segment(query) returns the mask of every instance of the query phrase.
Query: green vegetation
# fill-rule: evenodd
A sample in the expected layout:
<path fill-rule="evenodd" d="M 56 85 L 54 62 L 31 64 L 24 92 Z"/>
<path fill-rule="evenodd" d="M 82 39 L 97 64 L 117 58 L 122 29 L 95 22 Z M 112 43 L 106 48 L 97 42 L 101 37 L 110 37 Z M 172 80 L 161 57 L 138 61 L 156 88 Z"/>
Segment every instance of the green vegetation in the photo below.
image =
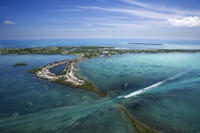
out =
<path fill-rule="evenodd" d="M 37 74 L 35 73 L 42 70 L 42 67 L 38 67 L 40 68 L 36 68 L 29 70 L 28 71 L 28 72 L 33 73 L 35 75 Z"/>
<path fill-rule="evenodd" d="M 101 96 L 102 97 L 108 96 L 107 95 L 107 94 L 103 92 L 96 90 L 96 89 L 92 83 L 88 81 L 85 81 L 84 85 L 79 85 L 77 86 L 69 82 L 64 81 L 67 79 L 61 78 L 58 79 L 54 82 L 64 85 L 69 86 L 73 88 L 82 89 L 88 91 L 93 92 Z"/>
<path fill-rule="evenodd" d="M 96 47 L 94 46 L 90 47 L 84 46 L 86 47 L 45 47 L 27 48 L 0 48 L 0 54 L 64 54 L 68 55 L 70 54 L 79 55 L 80 57 L 87 58 L 91 58 L 100 56 L 104 55 L 105 56 L 110 56 L 115 54 L 132 53 L 167 53 L 178 52 L 189 53 L 193 53 L 200 52 L 200 49 L 196 50 L 178 49 L 148 49 L 144 50 L 132 49 L 116 49 L 113 47 Z"/>
<path fill-rule="evenodd" d="M 126 117 L 130 122 L 132 126 L 136 129 L 138 133 L 157 133 L 160 132 L 155 130 L 151 128 L 150 128 L 136 120 L 123 106 L 119 106 L 119 108 Z"/>
<path fill-rule="evenodd" d="M 66 79 L 62 77 L 61 77 L 58 79 L 57 79 L 54 81 L 53 82 L 64 85 L 69 86 L 73 88 L 77 88 L 92 92 L 97 94 L 103 97 L 107 96 L 107 94 L 103 92 L 96 90 L 96 89 L 92 83 L 82 78 L 78 75 L 75 73 L 74 72 L 74 76 L 78 78 L 79 79 L 84 80 L 85 83 L 82 85 L 74 85 L 73 83 L 67 82 L 66 83 Z M 33 73 L 35 76 L 36 74 L 36 72 L 41 71 L 44 66 L 42 67 L 36 68 L 29 70 L 27 71 Z M 47 65 L 51 65 L 65 61 L 66 60 L 62 60 L 60 61 L 59 61 L 47 64 Z M 72 59 L 74 60 L 69 60 L 69 62 L 73 62 L 78 63 L 78 60 L 76 59 Z M 62 75 L 65 75 L 67 72 L 68 71 L 64 69 L 62 73 Z M 66 65 L 67 69 L 70 69 L 69 64 Z"/>
<path fill-rule="evenodd" d="M 28 64 L 23 62 L 18 62 L 12 65 L 15 66 L 26 66 Z"/>
<path fill-rule="evenodd" d="M 87 52 L 91 50 L 94 51 L 94 50 L 103 49 L 107 47 L 36 47 L 34 48 L 0 48 L 0 54 L 77 54 Z"/>
<path fill-rule="evenodd" d="M 93 83 L 90 82 L 81 77 L 76 73 L 74 74 L 76 78 L 77 76 L 77 78 L 85 81 L 85 84 L 81 86 L 78 86 L 81 88 L 88 91 L 94 92 L 99 95 L 103 97 L 106 97 L 108 95 L 104 92 L 98 91 L 93 84 Z"/>
<path fill-rule="evenodd" d="M 3 54 L 60 54 L 62 53 L 62 49 L 59 47 L 39 47 L 37 48 L 4 48 L 0 49 L 0 53 Z"/>

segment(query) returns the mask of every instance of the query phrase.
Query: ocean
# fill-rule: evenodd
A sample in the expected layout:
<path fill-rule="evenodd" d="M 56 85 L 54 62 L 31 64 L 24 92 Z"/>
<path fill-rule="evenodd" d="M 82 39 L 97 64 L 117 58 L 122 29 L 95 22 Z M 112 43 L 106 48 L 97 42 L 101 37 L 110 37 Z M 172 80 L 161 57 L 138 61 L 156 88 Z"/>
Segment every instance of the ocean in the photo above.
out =
<path fill-rule="evenodd" d="M 163 40 L 143 39 L 59 39 L 55 40 L 51 39 L 49 40 L 0 40 L 0 48 L 9 48 L 13 47 L 15 48 L 34 47 L 59 46 L 104 46 L 120 48 L 129 49 L 200 49 L 200 40 Z M 151 45 L 153 44 L 163 44 L 161 45 Z M 136 43 L 140 43 L 140 44 L 138 44 Z M 141 44 L 141 43 L 145 43 L 143 44 Z"/>
<path fill-rule="evenodd" d="M 136 131 L 122 114 L 118 107 L 119 105 L 125 107 L 135 119 L 148 126 L 163 132 L 200 132 L 200 101 L 199 97 L 200 93 L 200 70 L 199 53 L 161 53 L 159 54 L 129 54 L 115 55 L 110 57 L 94 58 L 83 61 L 78 64 L 78 74 L 92 82 L 97 89 L 108 93 L 108 97 L 102 98 L 92 93 L 80 89 L 76 89 L 54 83 L 49 82 L 35 78 L 32 74 L 27 72 L 27 70 L 59 60 L 76 58 L 76 56 L 70 55 L 0 55 L 0 129 L 1 133 L 17 132 L 24 133 L 31 132 L 29 133 L 41 132 L 48 133 L 56 132 L 61 133 L 65 132 L 74 133 L 92 133 L 96 132 L 103 133 L 128 133 Z M 11 47 L 16 47 L 20 48 L 25 47 L 56 46 L 113 46 L 117 48 L 144 49 L 150 49 L 154 48 L 159 49 L 199 49 L 200 41 L 168 40 L 112 40 L 106 39 L 100 40 L 96 39 L 84 40 L 83 39 L 75 40 L 24 40 L 0 41 L 0 48 Z M 16 62 L 26 62 L 28 66 L 12 67 Z M 63 66 L 53 68 L 52 72 L 59 73 Z M 162 45 L 152 45 L 154 44 L 164 44 Z"/>

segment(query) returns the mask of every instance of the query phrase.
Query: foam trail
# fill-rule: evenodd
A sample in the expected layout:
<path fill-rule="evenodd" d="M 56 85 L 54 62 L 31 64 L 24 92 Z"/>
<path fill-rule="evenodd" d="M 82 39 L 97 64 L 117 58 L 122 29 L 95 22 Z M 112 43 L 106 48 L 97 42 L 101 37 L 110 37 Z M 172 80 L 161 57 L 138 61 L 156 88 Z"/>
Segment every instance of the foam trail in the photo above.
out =
<path fill-rule="evenodd" d="M 168 78 L 162 81 L 158 82 L 154 84 L 144 88 L 137 91 L 135 91 L 129 94 L 122 96 L 117 97 L 120 98 L 125 98 L 126 99 L 131 97 L 136 96 L 142 93 L 152 90 L 152 89 L 157 87 L 161 85 L 166 83 L 167 82 L 174 80 L 177 78 L 178 78 L 185 74 L 189 72 L 190 71 L 185 71 L 180 73 L 179 73 L 174 76 Z"/>

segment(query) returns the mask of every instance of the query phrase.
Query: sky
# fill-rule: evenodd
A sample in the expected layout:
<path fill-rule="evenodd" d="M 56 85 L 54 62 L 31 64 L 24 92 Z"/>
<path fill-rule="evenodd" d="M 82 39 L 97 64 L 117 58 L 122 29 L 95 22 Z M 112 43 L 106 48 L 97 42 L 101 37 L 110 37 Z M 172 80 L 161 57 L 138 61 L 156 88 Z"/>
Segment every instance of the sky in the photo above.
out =
<path fill-rule="evenodd" d="M 51 39 L 84 38 L 116 38 L 121 39 L 125 38 L 136 39 L 175 39 L 198 40 L 200 39 L 200 0 L 0 0 L 0 39 L 3 40 L 28 39 Z"/>

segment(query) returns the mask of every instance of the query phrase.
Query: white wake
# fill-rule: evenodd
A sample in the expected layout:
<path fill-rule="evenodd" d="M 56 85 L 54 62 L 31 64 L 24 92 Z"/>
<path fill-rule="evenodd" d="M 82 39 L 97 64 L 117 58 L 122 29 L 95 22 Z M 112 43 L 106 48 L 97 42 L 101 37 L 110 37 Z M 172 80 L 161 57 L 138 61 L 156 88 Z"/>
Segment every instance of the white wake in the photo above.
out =
<path fill-rule="evenodd" d="M 175 80 L 175 79 L 180 77 L 185 74 L 189 72 L 190 71 L 185 71 L 180 73 L 179 73 L 173 76 L 161 81 L 149 86 L 144 88 L 137 91 L 135 91 L 129 94 L 121 96 L 118 96 L 118 98 L 125 98 L 126 99 L 131 97 L 136 96 L 142 93 L 152 90 L 152 89 L 162 85 L 170 81 Z"/>

